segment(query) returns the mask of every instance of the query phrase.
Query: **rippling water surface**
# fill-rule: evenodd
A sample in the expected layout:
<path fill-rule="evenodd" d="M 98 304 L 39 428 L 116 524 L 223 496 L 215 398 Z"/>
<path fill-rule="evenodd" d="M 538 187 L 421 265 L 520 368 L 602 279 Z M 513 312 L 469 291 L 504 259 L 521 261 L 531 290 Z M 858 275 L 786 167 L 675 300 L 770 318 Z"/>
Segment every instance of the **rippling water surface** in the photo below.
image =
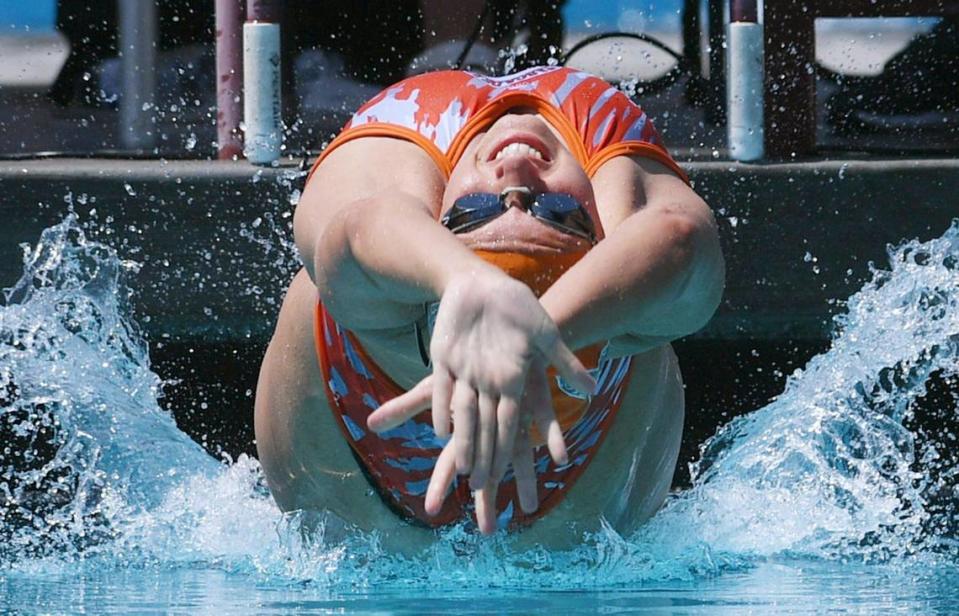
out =
<path fill-rule="evenodd" d="M 151 370 L 147 346 L 125 307 L 138 269 L 109 248 L 87 238 L 75 219 L 50 228 L 25 255 L 24 273 L 0 310 L 0 610 L 51 612 L 264 612 L 362 610 L 390 613 L 452 612 L 561 613 L 578 609 L 680 611 L 851 610 L 959 611 L 959 505 L 955 434 L 933 422 L 918 428 L 913 409 L 934 382 L 952 392 L 934 413 L 955 420 L 959 346 L 959 222 L 931 242 L 910 241 L 889 250 L 889 264 L 848 301 L 829 349 L 791 376 L 783 393 L 772 403 L 721 428 L 705 448 L 690 489 L 672 496 L 663 510 L 634 536 L 623 537 L 608 529 L 588 537 L 574 551 L 518 550 L 505 538 L 483 541 L 458 529 L 447 530 L 431 549 L 413 558 L 384 552 L 375 534 L 306 532 L 298 515 L 282 515 L 272 503 L 255 459 L 215 460 L 180 430 L 157 402 L 161 381 Z"/>

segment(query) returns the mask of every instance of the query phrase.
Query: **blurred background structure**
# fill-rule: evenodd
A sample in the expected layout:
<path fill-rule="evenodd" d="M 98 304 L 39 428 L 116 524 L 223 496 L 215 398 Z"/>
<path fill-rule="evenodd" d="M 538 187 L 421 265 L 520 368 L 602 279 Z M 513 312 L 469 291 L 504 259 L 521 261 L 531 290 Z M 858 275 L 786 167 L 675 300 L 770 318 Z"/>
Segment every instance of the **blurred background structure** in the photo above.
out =
<path fill-rule="evenodd" d="M 724 153 L 724 26 L 729 10 L 718 0 L 611 0 L 600 2 L 581 0 L 466 0 L 455 7 L 433 0 L 314 2 L 290 0 L 281 3 L 286 153 L 296 156 L 317 152 L 356 107 L 383 86 L 411 73 L 451 66 L 474 38 L 462 63 L 476 70 L 499 72 L 565 58 L 563 54 L 588 37 L 615 32 L 653 37 L 652 43 L 618 36 L 596 42 L 572 54 L 568 63 L 621 82 L 651 114 L 669 146 L 687 161 Z M 959 143 L 959 8 L 950 0 L 883 2 L 792 0 L 767 6 L 767 122 L 773 158 L 808 157 L 816 151 L 955 151 Z M 122 6 L 144 3 L 7 0 L 0 9 L 0 155 L 25 156 L 40 152 L 114 154 L 126 148 L 118 129 L 124 86 L 120 45 Z M 154 144 L 139 154 L 179 158 L 209 158 L 216 152 L 215 35 L 214 2 L 156 1 L 149 46 L 155 49 L 152 72 L 155 98 L 144 112 L 156 129 Z"/>

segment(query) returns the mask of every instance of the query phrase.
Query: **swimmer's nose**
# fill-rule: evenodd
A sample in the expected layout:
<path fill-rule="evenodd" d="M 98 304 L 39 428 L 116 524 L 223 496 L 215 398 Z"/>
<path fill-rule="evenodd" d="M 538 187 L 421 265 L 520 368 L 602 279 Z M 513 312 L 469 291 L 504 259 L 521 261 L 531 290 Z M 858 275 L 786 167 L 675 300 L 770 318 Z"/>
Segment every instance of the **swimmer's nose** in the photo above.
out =
<path fill-rule="evenodd" d="M 539 164 L 530 158 L 522 157 L 507 157 L 495 162 L 494 169 L 494 181 L 501 186 L 501 190 L 514 186 L 529 187 L 534 192 L 545 192 L 543 175 L 546 169 L 540 168 Z"/>

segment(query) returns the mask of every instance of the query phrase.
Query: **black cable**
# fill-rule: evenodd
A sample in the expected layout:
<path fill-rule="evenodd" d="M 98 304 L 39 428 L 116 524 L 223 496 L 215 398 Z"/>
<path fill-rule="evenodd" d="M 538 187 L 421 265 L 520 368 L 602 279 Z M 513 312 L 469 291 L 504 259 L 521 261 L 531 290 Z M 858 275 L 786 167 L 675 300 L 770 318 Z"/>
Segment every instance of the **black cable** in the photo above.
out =
<path fill-rule="evenodd" d="M 471 34 L 454 64 L 453 70 L 461 70 L 468 54 L 478 39 L 489 13 L 491 4 L 489 0 L 484 3 L 483 11 L 481 13 Z"/>

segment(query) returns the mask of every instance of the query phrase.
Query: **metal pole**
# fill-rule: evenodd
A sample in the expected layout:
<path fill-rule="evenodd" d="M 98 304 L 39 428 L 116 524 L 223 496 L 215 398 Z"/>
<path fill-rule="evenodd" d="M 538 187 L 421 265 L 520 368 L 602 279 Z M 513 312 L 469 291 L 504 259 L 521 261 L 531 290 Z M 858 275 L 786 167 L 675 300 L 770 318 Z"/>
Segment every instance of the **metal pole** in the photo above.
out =
<path fill-rule="evenodd" d="M 754 23 L 758 22 L 758 4 L 756 0 L 731 0 L 730 7 L 730 22 L 745 22 Z"/>
<path fill-rule="evenodd" d="M 242 65 L 242 27 L 244 19 L 244 0 L 216 0 L 216 61 L 217 83 L 217 129 L 218 159 L 227 160 L 241 157 L 243 152 L 243 138 L 240 128 L 243 116 L 242 99 L 243 82 Z"/>
<path fill-rule="evenodd" d="M 247 0 L 247 15 L 248 21 L 253 22 L 279 23 L 281 18 L 283 0 Z"/>
<path fill-rule="evenodd" d="M 120 136 L 123 147 L 133 149 L 153 149 L 156 144 L 155 106 L 155 86 L 157 43 L 157 8 L 153 0 L 118 0 L 122 86 L 120 106 Z"/>
<path fill-rule="evenodd" d="M 811 10 L 808 0 L 777 0 L 765 2 L 763 8 L 765 82 L 765 103 L 764 113 L 766 152 L 771 158 L 788 159 L 810 155 L 815 151 L 816 124 L 815 85 L 815 11 Z"/>

